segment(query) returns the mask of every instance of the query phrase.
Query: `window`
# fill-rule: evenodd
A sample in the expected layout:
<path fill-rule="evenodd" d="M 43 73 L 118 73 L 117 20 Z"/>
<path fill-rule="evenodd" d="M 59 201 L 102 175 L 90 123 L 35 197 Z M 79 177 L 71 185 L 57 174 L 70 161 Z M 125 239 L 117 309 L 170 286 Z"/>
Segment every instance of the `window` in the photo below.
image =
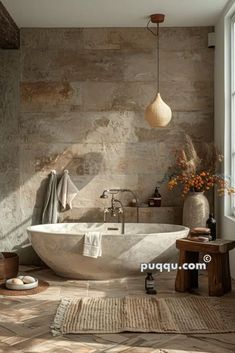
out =
<path fill-rule="evenodd" d="M 230 125 L 231 129 L 230 130 L 230 151 L 231 169 L 230 167 L 231 175 L 231 181 L 232 187 L 235 187 L 235 15 L 234 15 L 231 20 L 231 55 L 230 60 L 231 66 L 230 64 L 231 72 L 231 82 L 230 86 L 231 88 L 230 92 L 231 96 L 231 104 Z M 233 195 L 231 205 L 231 212 L 234 217 L 235 215 L 235 198 Z"/>

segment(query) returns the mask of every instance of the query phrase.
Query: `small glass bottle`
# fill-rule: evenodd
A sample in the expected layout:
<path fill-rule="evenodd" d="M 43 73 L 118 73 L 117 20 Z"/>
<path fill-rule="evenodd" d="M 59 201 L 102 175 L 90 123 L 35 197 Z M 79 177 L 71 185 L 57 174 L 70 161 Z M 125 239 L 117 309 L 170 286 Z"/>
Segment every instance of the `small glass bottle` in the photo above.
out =
<path fill-rule="evenodd" d="M 216 222 L 215 218 L 214 218 L 212 213 L 208 215 L 210 216 L 209 217 L 206 223 L 207 228 L 211 229 L 210 230 L 211 239 L 214 240 L 216 240 Z"/>
<path fill-rule="evenodd" d="M 155 285 L 154 279 L 152 275 L 152 273 L 147 273 L 147 275 L 145 279 L 145 289 L 147 294 L 156 294 Z"/>
<path fill-rule="evenodd" d="M 158 190 L 158 186 L 157 188 L 156 186 L 154 194 L 151 198 L 150 197 L 148 203 L 149 207 L 161 207 L 161 196 Z"/>
<path fill-rule="evenodd" d="M 158 187 L 155 188 L 154 197 L 154 201 L 155 207 L 161 207 L 161 194 L 159 192 Z"/>

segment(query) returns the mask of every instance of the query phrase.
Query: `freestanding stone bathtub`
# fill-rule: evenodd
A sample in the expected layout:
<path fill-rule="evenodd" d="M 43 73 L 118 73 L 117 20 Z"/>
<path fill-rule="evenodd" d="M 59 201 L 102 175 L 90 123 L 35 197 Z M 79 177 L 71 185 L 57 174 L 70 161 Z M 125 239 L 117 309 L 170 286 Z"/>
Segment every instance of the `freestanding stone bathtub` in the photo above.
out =
<path fill-rule="evenodd" d="M 62 277 L 79 279 L 93 279 L 97 280 L 126 277 L 140 274 L 140 264 L 152 262 L 170 262 L 176 253 L 175 244 L 175 240 L 187 236 L 189 229 L 183 226 L 177 225 L 160 224 L 128 223 L 125 224 L 125 235 L 121 234 L 121 223 L 61 223 L 59 224 L 53 224 L 32 226 L 27 229 L 32 245 L 34 249 L 42 260 L 53 270 Z M 96 259 L 88 257 L 82 256 L 84 234 L 89 231 L 100 231 L 102 234 L 102 256 Z"/>

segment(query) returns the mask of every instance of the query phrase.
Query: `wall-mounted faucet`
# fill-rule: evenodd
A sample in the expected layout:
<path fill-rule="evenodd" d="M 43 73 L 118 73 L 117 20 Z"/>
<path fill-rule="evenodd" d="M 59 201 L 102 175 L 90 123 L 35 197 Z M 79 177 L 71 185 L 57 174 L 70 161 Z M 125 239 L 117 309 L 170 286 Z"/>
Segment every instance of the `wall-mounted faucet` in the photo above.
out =
<path fill-rule="evenodd" d="M 117 213 L 119 214 L 122 213 L 122 220 L 125 219 L 123 203 L 122 205 L 121 201 L 114 198 L 114 195 L 118 195 L 116 194 L 121 193 L 127 192 L 131 193 L 135 201 L 136 207 L 137 224 L 138 222 L 139 224 L 139 202 L 137 197 L 135 193 L 130 189 L 124 189 L 114 188 L 112 189 L 108 189 L 104 190 L 100 197 L 101 198 L 106 199 L 104 198 L 108 198 L 109 195 L 113 196 L 111 198 L 111 207 L 105 209 L 104 212 L 104 222 L 106 222 L 106 217 L 107 213 L 111 212 L 112 216 L 114 212 L 114 216 L 115 214 L 115 212 L 112 210 L 116 207 L 114 206 L 117 202 L 120 206 L 121 212 Z"/>

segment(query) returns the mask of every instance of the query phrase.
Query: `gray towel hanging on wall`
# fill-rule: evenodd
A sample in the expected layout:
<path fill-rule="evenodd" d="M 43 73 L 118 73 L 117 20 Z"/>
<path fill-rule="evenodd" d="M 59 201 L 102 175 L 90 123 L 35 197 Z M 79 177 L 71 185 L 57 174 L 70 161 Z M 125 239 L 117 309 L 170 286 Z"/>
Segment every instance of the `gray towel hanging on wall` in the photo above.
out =
<path fill-rule="evenodd" d="M 52 170 L 49 176 L 49 178 L 46 192 L 45 199 L 42 216 L 42 224 L 50 224 L 57 223 L 58 217 L 58 207 L 57 186 L 57 175 L 55 170 Z"/>

